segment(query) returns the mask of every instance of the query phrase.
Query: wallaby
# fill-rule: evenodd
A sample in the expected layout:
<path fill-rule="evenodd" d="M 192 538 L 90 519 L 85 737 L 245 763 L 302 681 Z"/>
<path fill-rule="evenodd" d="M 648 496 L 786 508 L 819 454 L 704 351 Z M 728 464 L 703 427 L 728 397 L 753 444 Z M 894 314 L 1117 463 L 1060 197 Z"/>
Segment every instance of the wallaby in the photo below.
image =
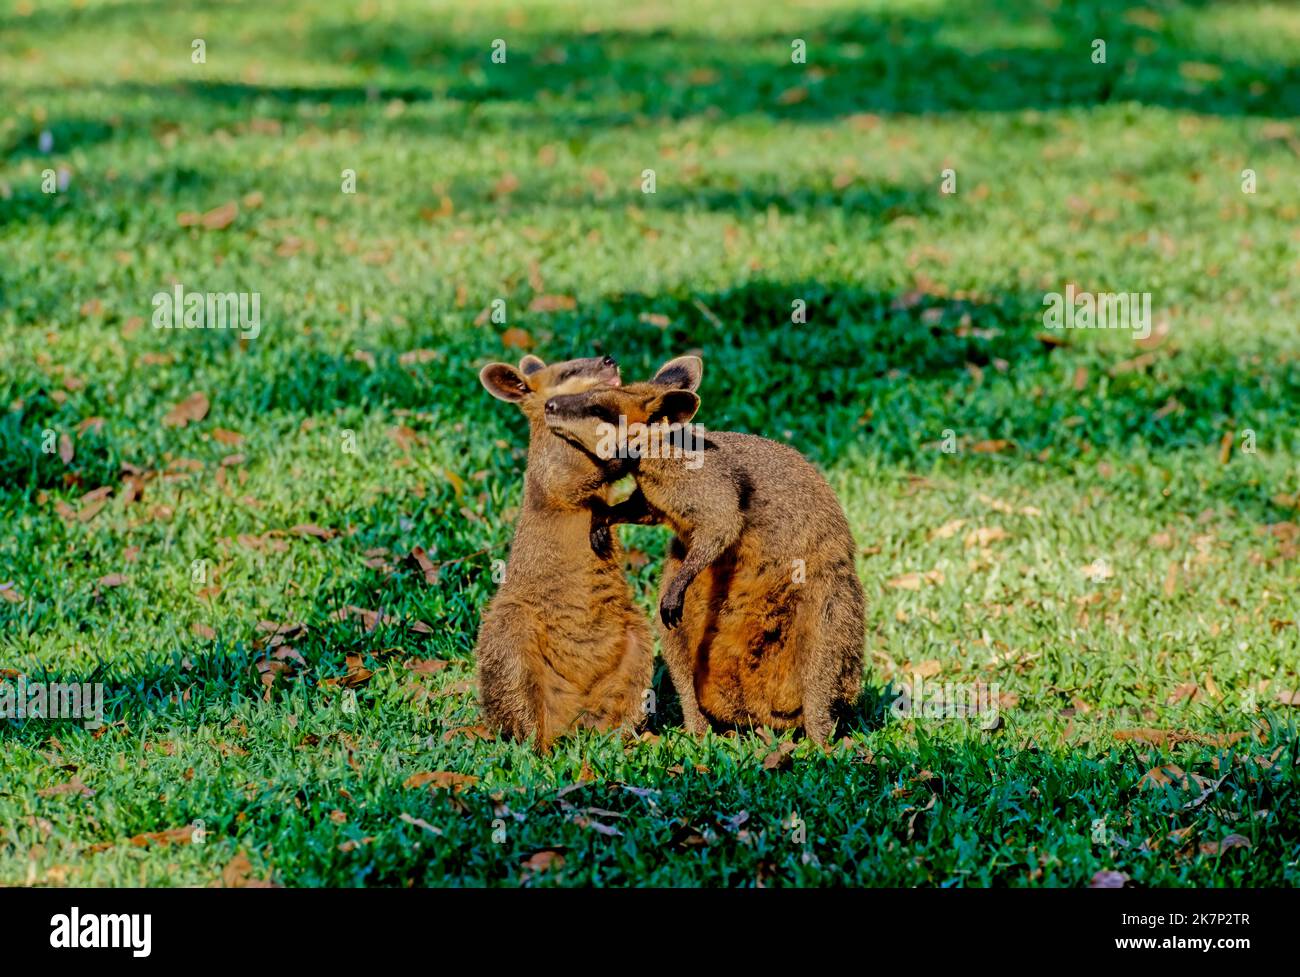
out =
<path fill-rule="evenodd" d="M 823 746 L 860 696 L 865 635 L 865 598 L 855 567 L 855 547 L 848 523 L 831 488 L 813 466 L 792 448 L 757 436 L 704 430 L 688 423 L 699 408 L 700 359 L 683 356 L 664 365 L 651 382 L 552 396 L 545 404 L 546 425 L 600 461 L 620 455 L 611 478 L 631 470 L 639 487 L 632 497 L 604 513 L 604 522 L 664 522 L 675 531 L 663 572 L 660 604 L 662 651 L 680 699 L 687 728 L 698 734 L 712 723 L 803 727 L 810 738 Z"/>
<path fill-rule="evenodd" d="M 489 721 L 510 738 L 532 741 L 544 753 L 556 738 L 574 727 L 637 728 L 644 720 L 646 692 L 652 681 L 653 640 L 643 615 L 635 606 L 622 568 L 617 536 L 605 527 L 593 527 L 593 507 L 608 508 L 608 474 L 586 453 L 549 432 L 542 416 L 547 398 L 620 383 L 619 369 L 611 357 L 580 359 L 549 365 L 529 354 L 515 367 L 492 362 L 479 373 L 483 386 L 496 398 L 519 405 L 530 424 L 530 437 L 523 499 L 502 584 L 482 618 L 475 651 L 482 707 Z"/>

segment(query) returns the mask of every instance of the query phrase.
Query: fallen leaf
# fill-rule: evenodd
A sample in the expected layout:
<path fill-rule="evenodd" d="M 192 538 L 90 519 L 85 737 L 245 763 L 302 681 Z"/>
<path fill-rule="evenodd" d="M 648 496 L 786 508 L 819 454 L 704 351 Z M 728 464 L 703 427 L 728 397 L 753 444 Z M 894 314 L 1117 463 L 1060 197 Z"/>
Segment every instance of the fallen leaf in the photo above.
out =
<path fill-rule="evenodd" d="M 942 571 L 932 570 L 924 573 L 916 572 L 911 572 L 888 581 L 887 586 L 892 588 L 899 589 L 917 590 L 921 589 L 922 583 L 941 584 L 945 580 Z"/>
<path fill-rule="evenodd" d="M 191 422 L 197 422 L 203 420 L 208 413 L 210 405 L 207 396 L 200 392 L 196 392 L 172 408 L 163 418 L 164 425 L 174 427 L 185 427 Z"/>
<path fill-rule="evenodd" d="M 493 185 L 493 194 L 498 197 L 510 195 L 519 189 L 520 183 L 519 179 L 512 173 L 507 172 Z"/>
<path fill-rule="evenodd" d="M 329 686 L 336 686 L 344 688 L 356 688 L 368 681 L 373 676 L 373 671 L 366 668 L 362 665 L 363 659 L 361 655 L 350 654 L 345 657 L 347 670 L 344 676 L 325 679 L 322 684 Z"/>
<path fill-rule="evenodd" d="M 309 524 L 299 524 L 291 527 L 290 531 L 296 535 L 304 537 L 314 537 L 324 540 L 328 540 L 339 534 L 336 530 L 324 528 L 317 525 L 308 523 Z"/>
<path fill-rule="evenodd" d="M 238 203 L 232 200 L 203 214 L 199 221 L 205 229 L 218 230 L 227 228 L 237 217 L 239 210 Z"/>
<path fill-rule="evenodd" d="M 1173 785 L 1183 788 L 1189 787 L 1189 779 L 1186 773 L 1177 765 L 1170 763 L 1152 769 L 1145 773 L 1139 782 L 1139 788 L 1144 790 L 1157 788 L 1169 785 Z"/>
<path fill-rule="evenodd" d="M 457 737 L 463 737 L 470 740 L 481 740 L 490 741 L 495 739 L 494 734 L 483 725 L 468 725 L 449 729 L 443 734 L 442 741 L 447 744 Z"/>
<path fill-rule="evenodd" d="M 951 538 L 966 524 L 967 520 L 962 518 L 949 521 L 937 529 L 931 532 L 930 536 L 930 540 Z"/>
<path fill-rule="evenodd" d="M 576 308 L 576 298 L 566 295 L 543 294 L 533 297 L 528 308 L 530 312 L 548 313 L 562 311 L 570 311 Z"/>
<path fill-rule="evenodd" d="M 422 819 L 414 817 L 408 813 L 402 812 L 399 816 L 401 820 L 437 836 L 441 836 L 443 834 L 442 830 Z"/>
<path fill-rule="evenodd" d="M 501 337 L 502 344 L 507 348 L 530 349 L 534 344 L 532 337 L 525 329 L 513 327 L 504 331 Z"/>
<path fill-rule="evenodd" d="M 479 777 L 448 771 L 419 772 L 410 776 L 403 783 L 404 788 L 413 789 L 429 785 L 431 790 L 441 790 L 450 789 L 454 794 L 458 794 L 465 788 L 479 782 Z"/>
<path fill-rule="evenodd" d="M 975 547 L 987 547 L 995 542 L 1011 538 L 1011 534 L 1000 527 L 994 526 L 990 527 L 981 527 L 973 530 L 964 537 L 964 547 L 968 549 Z"/>
<path fill-rule="evenodd" d="M 1234 744 L 1247 737 L 1248 733 L 1240 732 L 1221 734 L 1206 734 L 1146 728 L 1115 730 L 1111 735 L 1117 740 L 1124 741 L 1133 740 L 1160 747 L 1168 747 L 1187 742 L 1222 747 Z"/>
<path fill-rule="evenodd" d="M 252 867 L 251 863 L 245 854 L 241 852 L 234 857 L 222 870 L 221 885 L 227 888 L 240 888 L 245 887 L 252 872 Z"/>
<path fill-rule="evenodd" d="M 130 843 L 137 847 L 147 847 L 153 844 L 169 845 L 174 844 L 188 844 L 192 842 L 195 830 L 191 825 L 162 831 L 138 834 L 130 839 Z"/>
<path fill-rule="evenodd" d="M 545 849 L 531 855 L 519 864 L 526 877 L 530 874 L 561 869 L 565 863 L 565 859 L 562 853 L 553 849 Z"/>
<path fill-rule="evenodd" d="M 39 797 L 47 798 L 69 794 L 88 797 L 94 796 L 95 792 L 86 786 L 79 777 L 75 776 L 68 782 L 36 790 Z"/>
<path fill-rule="evenodd" d="M 1123 888 L 1130 879 L 1125 873 L 1114 870 L 1101 870 L 1094 875 L 1090 884 L 1090 888 Z"/>
<path fill-rule="evenodd" d="M 439 659 L 423 659 L 411 661 L 406 663 L 406 667 L 411 671 L 417 674 L 431 676 L 440 672 L 449 666 L 450 662 Z"/>
<path fill-rule="evenodd" d="M 410 557 L 415 561 L 422 572 L 426 583 L 430 585 L 435 585 L 439 583 L 438 567 L 429 557 L 423 547 L 417 546 L 411 550 Z"/>
<path fill-rule="evenodd" d="M 999 453 L 1015 449 L 1014 443 L 1008 440 L 1000 439 L 994 440 L 984 440 L 971 444 L 969 450 L 975 453 Z"/>
<path fill-rule="evenodd" d="M 792 755 L 797 747 L 790 739 L 782 742 L 764 758 L 762 765 L 764 770 L 773 771 L 782 771 L 790 769 L 793 764 Z"/>

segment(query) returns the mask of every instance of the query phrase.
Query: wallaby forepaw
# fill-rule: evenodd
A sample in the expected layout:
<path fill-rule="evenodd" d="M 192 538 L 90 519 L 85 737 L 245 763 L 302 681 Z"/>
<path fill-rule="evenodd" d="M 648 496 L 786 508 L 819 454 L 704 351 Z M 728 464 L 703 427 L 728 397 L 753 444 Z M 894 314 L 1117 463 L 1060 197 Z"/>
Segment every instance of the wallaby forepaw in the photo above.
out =
<path fill-rule="evenodd" d="M 683 595 L 670 593 L 665 595 L 660 604 L 660 616 L 665 627 L 671 630 L 679 624 L 682 618 L 684 600 Z"/>
<path fill-rule="evenodd" d="M 611 554 L 611 533 L 609 525 L 594 525 L 589 534 L 590 545 L 593 553 L 602 558 L 608 558 Z"/>

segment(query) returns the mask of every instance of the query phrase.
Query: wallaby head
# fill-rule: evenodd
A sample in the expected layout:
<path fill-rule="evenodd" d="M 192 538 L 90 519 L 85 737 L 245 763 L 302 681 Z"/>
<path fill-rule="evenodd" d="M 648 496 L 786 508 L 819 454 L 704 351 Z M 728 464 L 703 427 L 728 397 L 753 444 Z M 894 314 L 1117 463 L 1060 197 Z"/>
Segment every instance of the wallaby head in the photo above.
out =
<path fill-rule="evenodd" d="M 530 422 L 541 422 L 543 406 L 548 397 L 578 393 L 599 386 L 619 386 L 621 382 L 618 365 L 612 356 L 581 358 L 546 365 L 539 357 L 530 354 L 523 357 L 517 369 L 505 363 L 490 363 L 479 372 L 480 381 L 487 391 L 499 400 L 518 404 Z"/>
<path fill-rule="evenodd" d="M 618 365 L 611 356 L 576 359 L 548 365 L 531 353 L 521 360 L 518 368 L 502 363 L 491 363 L 480 371 L 480 382 L 495 398 L 518 405 L 530 422 L 530 439 L 524 498 L 527 510 L 573 511 L 606 494 L 607 472 L 588 454 L 547 432 L 544 416 L 544 406 L 548 398 L 558 395 L 572 395 L 586 390 L 614 388 L 621 383 Z"/>
<path fill-rule="evenodd" d="M 624 433 L 633 424 L 653 425 L 657 424 L 678 425 L 688 422 L 698 410 L 700 399 L 694 392 L 701 379 L 702 363 L 698 357 L 684 356 L 670 361 L 661 368 L 650 381 L 618 387 L 596 387 L 581 393 L 568 393 L 551 396 L 545 401 L 543 413 L 547 427 L 561 438 L 604 461 L 610 458 L 611 437 L 621 428 Z"/>

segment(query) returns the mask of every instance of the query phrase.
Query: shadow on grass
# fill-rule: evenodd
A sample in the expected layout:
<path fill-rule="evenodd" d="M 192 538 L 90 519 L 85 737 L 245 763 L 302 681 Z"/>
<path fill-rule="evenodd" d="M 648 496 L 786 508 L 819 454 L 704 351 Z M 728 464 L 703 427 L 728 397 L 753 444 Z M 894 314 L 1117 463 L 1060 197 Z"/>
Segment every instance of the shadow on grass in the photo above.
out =
<path fill-rule="evenodd" d="M 980 2 L 949 4 L 933 16 L 803 13 L 790 31 L 729 38 L 702 32 L 603 30 L 565 33 L 511 29 L 507 64 L 489 63 L 492 38 L 502 35 L 503 25 L 485 23 L 481 40 L 448 43 L 445 36 L 415 29 L 402 21 L 335 22 L 315 26 L 312 43 L 323 55 L 395 77 L 425 75 L 438 95 L 474 104 L 509 103 L 517 107 L 510 124 L 607 127 L 697 116 L 718 119 L 755 114 L 794 120 L 820 120 L 857 112 L 914 113 L 1048 109 L 1130 101 L 1205 114 L 1286 116 L 1300 113 L 1300 69 L 1297 65 L 1229 60 L 1198 47 L 1169 25 L 1181 15 L 1197 16 L 1209 7 L 1204 2 L 1174 2 L 1157 13 L 1135 17 L 1127 0 L 1095 0 L 1073 4 L 1036 3 L 1011 16 L 1000 3 Z M 991 46 L 988 39 L 1013 26 L 1036 36 L 1036 42 Z M 809 68 L 791 63 L 791 44 L 794 37 L 807 41 Z M 539 93 L 576 99 L 583 106 L 559 108 L 539 99 Z M 1100 37 L 1108 43 L 1106 64 L 1092 62 L 1092 42 Z"/>
<path fill-rule="evenodd" d="M 992 0 L 968 0 L 923 16 L 900 13 L 801 14 L 788 31 L 759 30 L 721 36 L 701 30 L 646 29 L 538 29 L 483 19 L 477 36 L 404 19 L 320 17 L 310 26 L 303 57 L 349 66 L 376 79 L 370 84 L 322 86 L 262 85 L 222 81 L 153 86 L 129 83 L 96 86 L 131 96 L 178 94 L 214 105 L 329 103 L 340 107 L 382 101 L 451 100 L 469 106 L 498 106 L 505 113 L 483 118 L 515 129 L 545 127 L 574 132 L 697 117 L 716 120 L 759 114 L 781 120 L 819 121 L 862 112 L 919 114 L 1064 108 L 1128 102 L 1212 115 L 1294 116 L 1300 113 L 1300 65 L 1256 60 L 1232 60 L 1198 46 L 1179 19 L 1196 20 L 1212 7 L 1201 0 L 1173 0 L 1158 11 L 1134 11 L 1130 0 L 1089 0 L 1071 4 L 1035 2 L 1012 14 Z M 147 4 L 99 9 L 94 19 L 131 21 Z M 506 64 L 491 63 L 492 42 L 499 37 L 509 44 Z M 808 64 L 791 63 L 791 45 L 796 38 L 807 42 Z M 1094 39 L 1107 42 L 1106 63 L 1092 62 Z M 46 29 L 40 19 L 19 22 L 31 31 Z"/>

